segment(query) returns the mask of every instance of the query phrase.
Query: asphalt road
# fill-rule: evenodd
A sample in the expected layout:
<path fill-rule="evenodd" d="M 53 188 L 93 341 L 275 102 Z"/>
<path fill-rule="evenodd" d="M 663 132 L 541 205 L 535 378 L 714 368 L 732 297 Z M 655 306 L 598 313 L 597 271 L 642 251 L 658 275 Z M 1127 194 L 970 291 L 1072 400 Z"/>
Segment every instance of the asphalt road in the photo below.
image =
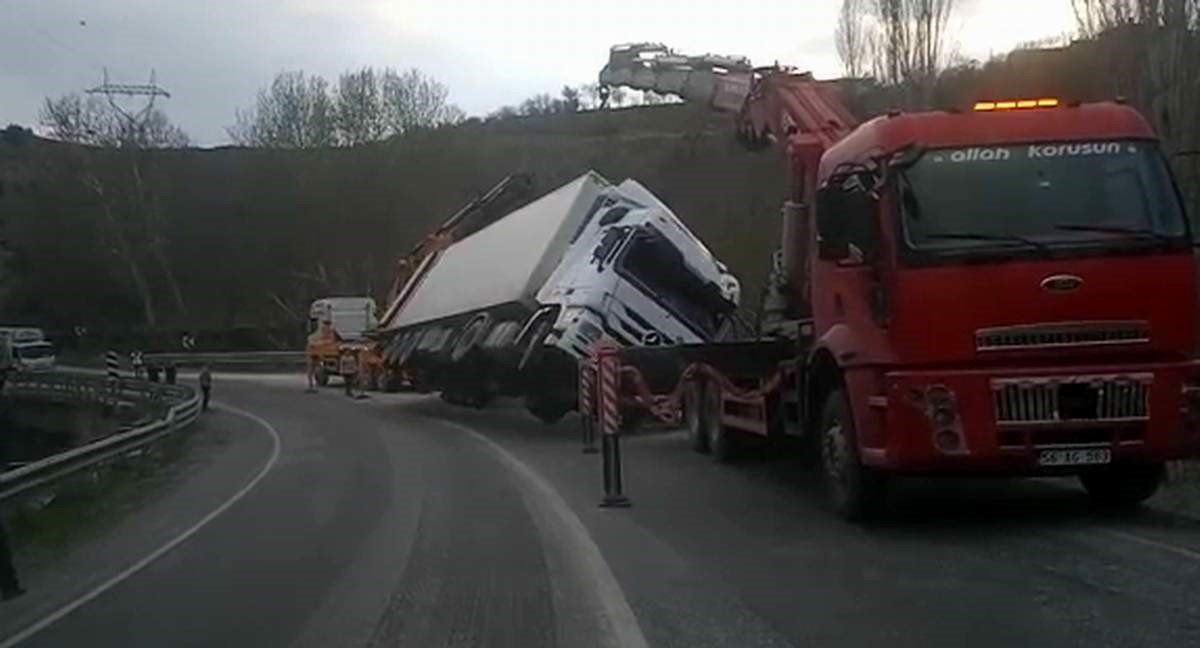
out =
<path fill-rule="evenodd" d="M 31 584 L 28 598 L 0 607 L 0 637 L 35 626 L 20 645 L 441 646 L 863 646 L 1183 646 L 1200 645 L 1200 524 L 1150 511 L 1131 519 L 1097 517 L 1077 490 L 1039 483 L 909 483 L 901 491 L 887 520 L 864 528 L 837 522 L 824 510 L 807 474 L 790 459 L 759 457 L 725 468 L 689 452 L 680 433 L 650 433 L 627 439 L 625 453 L 630 510 L 601 510 L 598 457 L 581 454 L 572 422 L 545 428 L 512 407 L 464 411 L 425 397 L 381 396 L 354 402 L 333 391 L 307 396 L 296 379 L 232 378 L 218 383 L 218 399 L 236 409 L 212 414 L 198 433 L 226 435 L 166 494 Z"/>

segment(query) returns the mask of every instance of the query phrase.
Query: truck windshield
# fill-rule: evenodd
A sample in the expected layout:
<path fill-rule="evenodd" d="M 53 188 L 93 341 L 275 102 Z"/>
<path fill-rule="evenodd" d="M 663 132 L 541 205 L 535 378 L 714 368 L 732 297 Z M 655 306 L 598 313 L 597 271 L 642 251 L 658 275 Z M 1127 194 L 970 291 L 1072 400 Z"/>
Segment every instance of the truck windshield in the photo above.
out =
<path fill-rule="evenodd" d="M 668 240 L 654 229 L 638 231 L 621 257 L 618 267 L 620 274 L 626 278 L 704 338 L 712 338 L 724 314 L 734 307 L 723 298 L 717 285 L 707 281 L 688 268 L 679 250 Z"/>
<path fill-rule="evenodd" d="M 54 349 L 52 343 L 44 342 L 18 346 L 14 347 L 14 357 L 25 360 L 33 360 L 46 358 L 54 355 Z"/>
<path fill-rule="evenodd" d="M 1026 144 L 1017 146 L 981 147 L 931 150 L 904 172 L 901 187 L 904 237 L 910 249 L 936 252 L 973 250 L 979 248 L 1022 248 L 1038 254 L 1052 248 L 1136 245 L 1169 242 L 1184 243 L 1187 230 L 1165 163 L 1153 142 L 1132 140 Z"/>

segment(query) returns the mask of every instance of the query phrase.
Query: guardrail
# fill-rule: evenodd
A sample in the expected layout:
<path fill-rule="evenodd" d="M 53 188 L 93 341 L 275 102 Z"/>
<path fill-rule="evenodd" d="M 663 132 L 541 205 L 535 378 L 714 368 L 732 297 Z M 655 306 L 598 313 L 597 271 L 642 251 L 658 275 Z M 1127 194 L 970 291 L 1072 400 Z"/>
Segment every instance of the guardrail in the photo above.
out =
<path fill-rule="evenodd" d="M 5 387 L 5 394 L 102 403 L 129 402 L 136 406 L 160 403 L 167 405 L 165 416 L 157 420 L 19 467 L 0 474 L 0 500 L 7 499 L 153 442 L 194 422 L 200 412 L 200 397 L 193 388 L 181 385 L 165 385 L 123 378 L 113 381 L 105 377 L 82 374 L 48 373 L 28 373 L 11 376 Z"/>
<path fill-rule="evenodd" d="M 143 356 L 146 362 L 166 363 L 172 362 L 179 366 L 199 366 L 205 364 L 225 366 L 242 365 L 290 365 L 303 366 L 305 362 L 305 351 L 256 351 L 254 352 L 190 352 L 168 353 L 148 353 Z"/>

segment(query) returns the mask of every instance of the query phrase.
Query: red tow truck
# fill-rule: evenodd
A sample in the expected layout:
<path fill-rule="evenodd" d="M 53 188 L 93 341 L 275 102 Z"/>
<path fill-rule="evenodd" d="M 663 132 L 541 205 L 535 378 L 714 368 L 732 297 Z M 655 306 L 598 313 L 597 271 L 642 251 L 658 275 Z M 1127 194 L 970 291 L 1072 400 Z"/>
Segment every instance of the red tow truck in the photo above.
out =
<path fill-rule="evenodd" d="M 1171 173 L 1153 130 L 1136 110 L 1120 102 L 1081 103 L 1045 97 L 987 100 L 957 109 L 912 113 L 893 111 L 859 125 L 839 100 L 835 86 L 785 68 L 751 68 L 735 59 L 680 56 L 656 44 L 615 47 L 600 81 L 675 94 L 737 113 L 739 138 L 754 147 L 782 144 L 792 171 L 792 196 L 782 209 L 782 234 L 762 325 L 753 339 L 621 351 L 625 396 L 660 413 L 681 406 L 692 448 L 728 462 L 748 437 L 800 436 L 818 457 L 830 505 L 848 520 L 870 515 L 884 499 L 889 478 L 900 475 L 1014 476 L 1077 475 L 1095 501 L 1110 506 L 1134 506 L 1156 492 L 1169 460 L 1193 457 L 1200 451 L 1200 367 L 1197 363 L 1197 276 L 1191 232 Z"/>

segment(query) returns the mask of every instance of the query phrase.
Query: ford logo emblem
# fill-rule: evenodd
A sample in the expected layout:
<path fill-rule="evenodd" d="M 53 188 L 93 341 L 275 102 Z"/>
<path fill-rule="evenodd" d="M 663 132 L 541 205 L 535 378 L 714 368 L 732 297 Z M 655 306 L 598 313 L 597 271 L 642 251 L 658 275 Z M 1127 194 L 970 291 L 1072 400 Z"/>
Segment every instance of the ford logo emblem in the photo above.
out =
<path fill-rule="evenodd" d="M 1048 292 L 1057 292 L 1057 293 L 1074 291 L 1080 287 L 1083 282 L 1082 278 L 1074 275 L 1064 274 L 1059 274 L 1046 277 L 1041 282 L 1042 289 Z"/>

